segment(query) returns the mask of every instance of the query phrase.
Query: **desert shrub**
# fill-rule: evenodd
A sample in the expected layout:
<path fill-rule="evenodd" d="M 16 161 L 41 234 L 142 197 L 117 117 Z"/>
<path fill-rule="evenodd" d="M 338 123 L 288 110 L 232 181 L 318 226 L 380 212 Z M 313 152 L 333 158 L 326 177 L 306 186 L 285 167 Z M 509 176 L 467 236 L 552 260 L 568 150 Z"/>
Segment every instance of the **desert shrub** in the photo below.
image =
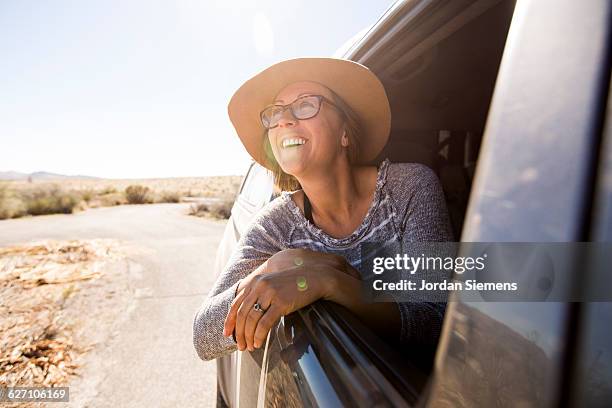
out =
<path fill-rule="evenodd" d="M 159 194 L 157 199 L 156 201 L 160 203 L 179 203 L 181 198 L 181 194 L 179 192 L 175 191 L 164 191 Z"/>
<path fill-rule="evenodd" d="M 188 212 L 189 215 L 202 217 L 207 215 L 205 214 L 207 214 L 209 210 L 209 206 L 207 204 L 199 203 L 195 203 L 190 205 Z"/>
<path fill-rule="evenodd" d="M 150 190 L 148 187 L 140 185 L 129 185 L 125 190 L 125 194 L 128 204 L 142 204 L 151 202 L 150 194 Z"/>
<path fill-rule="evenodd" d="M 61 213 L 67 214 L 72 213 L 74 208 L 78 205 L 81 200 L 77 194 L 69 192 L 66 192 L 55 186 L 47 189 L 41 189 L 24 192 L 23 197 L 25 204 L 27 213 L 33 215 L 37 215 Z"/>
<path fill-rule="evenodd" d="M 104 195 L 113 194 L 117 193 L 117 189 L 115 187 L 111 186 L 107 186 L 100 191 L 100 195 Z"/>
<path fill-rule="evenodd" d="M 4 219 L 15 218 L 20 217 L 27 214 L 26 207 L 23 201 L 20 196 L 11 189 L 4 185 L 0 185 L 0 219 Z"/>
<path fill-rule="evenodd" d="M 82 199 L 86 202 L 90 202 L 95 195 L 95 194 L 94 190 L 90 189 L 86 189 L 88 190 L 81 190 L 79 193 Z"/>
<path fill-rule="evenodd" d="M 211 211 L 213 215 L 217 218 L 224 219 L 229 219 L 231 215 L 231 211 L 234 201 L 227 199 L 215 204 L 211 207 L 213 207 Z"/>
<path fill-rule="evenodd" d="M 127 204 L 127 200 L 125 194 L 122 192 L 111 193 L 102 195 L 98 195 L 91 200 L 88 204 L 88 207 L 91 208 L 108 207 L 120 205 Z"/>
<path fill-rule="evenodd" d="M 212 203 L 199 203 L 191 205 L 188 214 L 201 217 L 211 217 L 219 219 L 228 219 L 231 215 L 231 209 L 233 205 L 233 200 L 227 199 L 221 200 L 223 201 Z"/>
<path fill-rule="evenodd" d="M 116 192 L 115 193 L 111 193 L 98 197 L 101 206 L 113 206 L 125 204 L 127 203 L 127 200 L 124 194 Z"/>

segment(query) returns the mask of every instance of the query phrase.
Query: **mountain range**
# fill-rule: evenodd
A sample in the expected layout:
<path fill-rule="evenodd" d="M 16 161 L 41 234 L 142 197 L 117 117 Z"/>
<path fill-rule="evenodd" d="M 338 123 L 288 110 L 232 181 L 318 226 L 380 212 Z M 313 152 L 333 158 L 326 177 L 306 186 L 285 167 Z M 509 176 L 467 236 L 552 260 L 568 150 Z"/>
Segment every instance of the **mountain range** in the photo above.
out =
<path fill-rule="evenodd" d="M 50 180 L 73 179 L 97 179 L 97 177 L 86 176 L 82 175 L 66 175 L 42 171 L 30 173 L 26 173 L 11 171 L 0 171 L 0 180 L 27 180 L 29 177 L 33 180 Z"/>

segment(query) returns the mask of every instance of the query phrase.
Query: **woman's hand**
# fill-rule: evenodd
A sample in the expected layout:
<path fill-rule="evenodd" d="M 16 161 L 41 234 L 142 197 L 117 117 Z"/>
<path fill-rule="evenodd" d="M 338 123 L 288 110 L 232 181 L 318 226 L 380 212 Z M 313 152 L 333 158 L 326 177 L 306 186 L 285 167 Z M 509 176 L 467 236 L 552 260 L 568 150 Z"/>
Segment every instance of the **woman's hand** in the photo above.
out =
<path fill-rule="evenodd" d="M 338 274 L 345 274 L 359 279 L 359 273 L 351 267 L 345 259 L 337 255 L 321 253 L 302 249 L 287 249 L 274 255 L 260 268 L 243 280 L 226 318 L 223 332 L 228 337 L 234 330 L 239 350 L 252 350 L 261 346 L 271 328 L 275 326 L 281 317 L 323 298 L 327 299 L 331 298 L 336 287 Z M 254 303 L 259 303 L 264 312 L 254 310 Z"/>

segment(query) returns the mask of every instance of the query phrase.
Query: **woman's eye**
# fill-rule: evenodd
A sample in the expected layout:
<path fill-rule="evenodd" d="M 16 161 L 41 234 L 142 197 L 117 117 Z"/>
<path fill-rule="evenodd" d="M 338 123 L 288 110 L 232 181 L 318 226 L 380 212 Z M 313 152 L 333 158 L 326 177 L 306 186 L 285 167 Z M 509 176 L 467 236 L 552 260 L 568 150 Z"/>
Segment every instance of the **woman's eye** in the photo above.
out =
<path fill-rule="evenodd" d="M 278 118 L 278 117 L 282 116 L 283 110 L 282 108 L 278 108 L 273 110 L 270 116 L 274 118 Z"/>
<path fill-rule="evenodd" d="M 300 109 L 310 109 L 314 107 L 313 103 L 309 101 L 302 101 L 299 106 Z"/>

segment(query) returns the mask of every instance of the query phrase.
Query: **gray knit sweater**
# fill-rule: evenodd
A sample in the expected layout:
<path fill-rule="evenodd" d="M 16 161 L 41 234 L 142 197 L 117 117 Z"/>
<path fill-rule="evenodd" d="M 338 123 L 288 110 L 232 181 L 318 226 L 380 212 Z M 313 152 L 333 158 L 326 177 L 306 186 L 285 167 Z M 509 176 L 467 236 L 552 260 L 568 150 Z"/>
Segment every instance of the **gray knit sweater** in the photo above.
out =
<path fill-rule="evenodd" d="M 223 337 L 224 321 L 236 291 L 238 282 L 278 251 L 289 248 L 305 248 L 317 251 L 341 254 L 356 270 L 360 261 L 360 244 L 364 242 L 388 242 L 393 240 L 407 242 L 453 241 L 452 233 L 443 193 L 435 173 L 424 165 L 413 163 L 391 163 L 387 159 L 379 165 L 374 199 L 361 225 L 349 236 L 342 238 L 333 238 L 307 220 L 291 198 L 292 193 L 284 192 L 260 211 L 241 238 L 229 261 L 195 316 L 193 324 L 193 342 L 200 359 L 208 360 L 220 357 L 236 350 L 236 343 L 232 337 Z M 398 335 L 401 342 L 412 342 L 430 344 L 436 341 L 439 335 L 445 305 L 438 303 L 398 302 L 402 325 L 401 331 Z"/>

